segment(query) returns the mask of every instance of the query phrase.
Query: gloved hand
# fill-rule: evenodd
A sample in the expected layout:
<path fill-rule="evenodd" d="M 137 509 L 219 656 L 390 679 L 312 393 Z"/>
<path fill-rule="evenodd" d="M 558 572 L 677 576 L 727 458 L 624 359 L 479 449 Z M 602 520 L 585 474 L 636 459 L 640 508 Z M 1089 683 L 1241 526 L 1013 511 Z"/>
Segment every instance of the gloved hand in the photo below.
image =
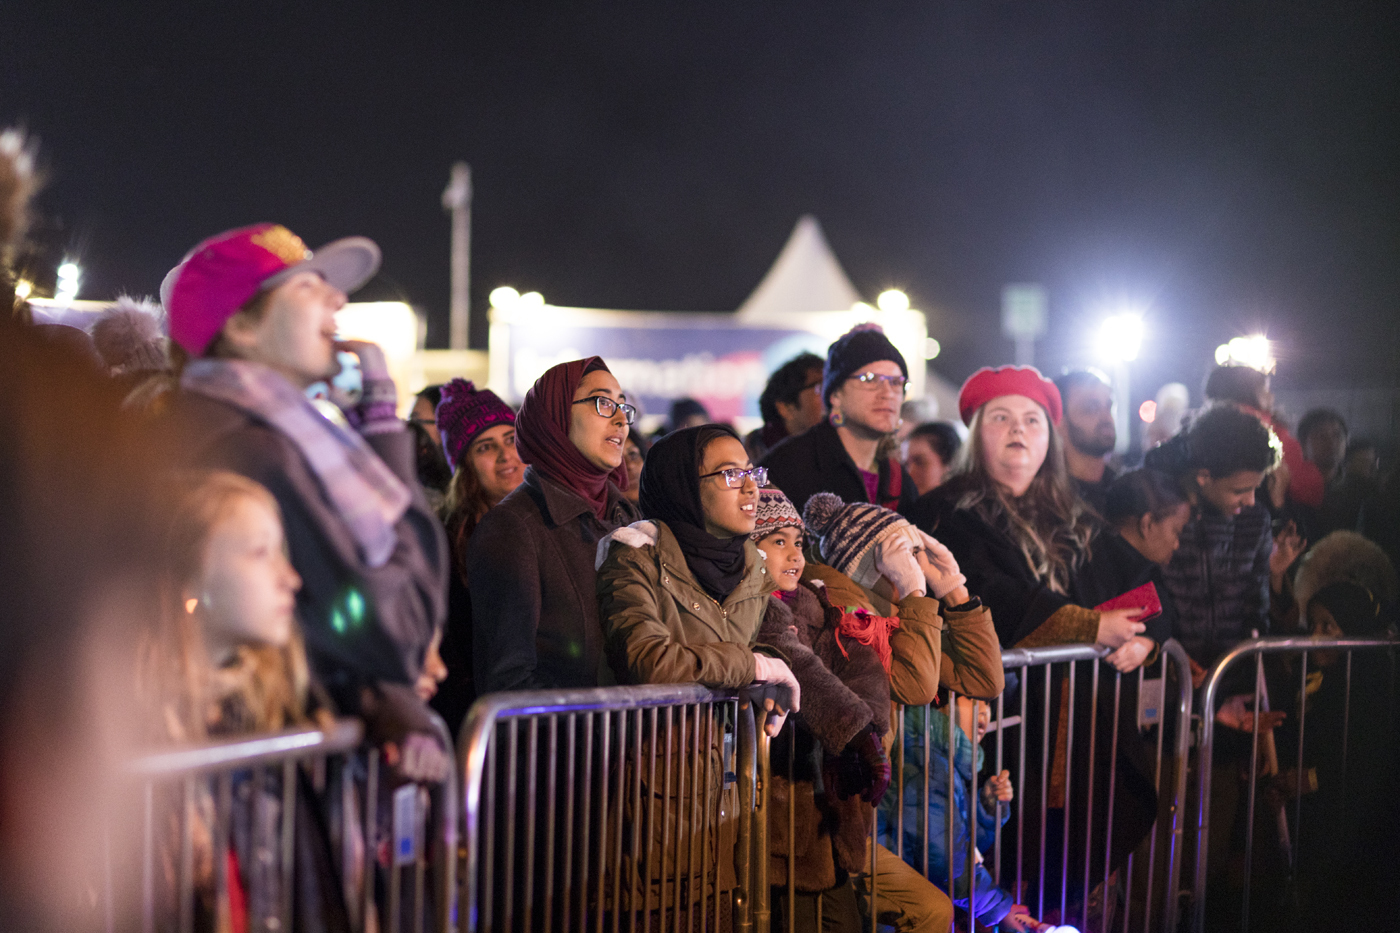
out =
<path fill-rule="evenodd" d="M 930 591 L 937 599 L 942 599 L 957 588 L 966 585 L 966 576 L 960 572 L 958 563 L 949 549 L 930 535 L 920 530 L 919 534 L 924 543 L 921 566 Z"/>
<path fill-rule="evenodd" d="M 842 800 L 858 795 L 868 803 L 877 803 L 884 795 L 892 778 L 892 767 L 873 723 L 851 740 L 836 760 L 835 775 L 835 790 Z"/>
<path fill-rule="evenodd" d="M 908 538 L 901 534 L 891 534 L 875 545 L 875 567 L 896 589 L 900 599 L 912 595 L 924 595 L 928 589 L 924 575 L 913 555 L 912 547 Z"/>
<path fill-rule="evenodd" d="M 361 397 L 354 406 L 346 411 L 347 420 L 362 435 L 402 429 L 402 424 L 397 417 L 397 389 L 390 375 L 382 349 L 371 342 L 351 340 L 336 342 L 335 350 L 355 353 L 359 357 L 362 386 Z"/>
<path fill-rule="evenodd" d="M 800 707 L 800 686 L 786 663 L 778 658 L 755 652 L 755 682 L 743 689 L 741 707 L 752 701 L 757 708 L 768 713 L 764 730 L 772 737 L 779 733 L 788 713 L 797 711 Z"/>
<path fill-rule="evenodd" d="M 428 709 L 410 685 L 380 682 L 361 690 L 361 714 L 365 722 L 367 740 L 379 747 L 396 785 L 412 781 L 431 783 L 441 782 L 448 775 L 448 752 L 443 746 Z"/>

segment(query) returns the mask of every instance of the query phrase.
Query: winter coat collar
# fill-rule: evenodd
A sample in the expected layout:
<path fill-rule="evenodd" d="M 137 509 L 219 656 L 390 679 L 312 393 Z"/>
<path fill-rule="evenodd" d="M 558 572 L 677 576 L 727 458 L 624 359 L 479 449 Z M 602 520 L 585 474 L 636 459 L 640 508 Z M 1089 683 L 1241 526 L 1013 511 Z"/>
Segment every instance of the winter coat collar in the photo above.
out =
<path fill-rule="evenodd" d="M 695 600 L 715 602 L 693 578 L 677 540 L 664 523 L 653 521 L 640 521 L 618 529 L 599 541 L 594 567 L 600 569 L 614 541 L 635 548 L 651 548 L 655 550 L 658 562 L 663 572 L 663 585 L 668 588 L 681 587 L 692 590 Z M 726 610 L 743 600 L 759 597 L 764 599 L 776 588 L 768 576 L 762 552 L 750 541 L 745 544 L 745 573 L 741 581 L 720 606 Z"/>
<path fill-rule="evenodd" d="M 524 484 L 538 504 L 547 525 L 554 527 L 562 526 L 585 514 L 595 515 L 592 504 L 565 486 L 543 475 L 532 466 L 526 466 Z M 605 515 L 614 520 L 624 516 L 618 516 L 620 501 L 626 501 L 620 490 L 610 483 L 608 490 L 608 501 Z"/>

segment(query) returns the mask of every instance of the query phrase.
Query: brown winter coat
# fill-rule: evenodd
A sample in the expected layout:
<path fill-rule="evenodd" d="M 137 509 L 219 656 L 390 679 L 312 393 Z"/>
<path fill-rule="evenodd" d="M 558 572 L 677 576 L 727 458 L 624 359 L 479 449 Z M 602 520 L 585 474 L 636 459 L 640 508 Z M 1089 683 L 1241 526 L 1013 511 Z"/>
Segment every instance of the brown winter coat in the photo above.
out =
<path fill-rule="evenodd" d="M 752 650 L 773 584 L 754 544 L 746 543 L 746 575 L 721 605 L 693 578 L 676 538 L 663 522 L 645 522 L 615 534 L 597 574 L 597 588 L 606 662 L 616 683 L 648 684 L 693 682 L 716 688 L 737 688 L 753 682 L 755 670 Z M 654 539 L 654 544 L 631 536 L 638 533 Z"/>

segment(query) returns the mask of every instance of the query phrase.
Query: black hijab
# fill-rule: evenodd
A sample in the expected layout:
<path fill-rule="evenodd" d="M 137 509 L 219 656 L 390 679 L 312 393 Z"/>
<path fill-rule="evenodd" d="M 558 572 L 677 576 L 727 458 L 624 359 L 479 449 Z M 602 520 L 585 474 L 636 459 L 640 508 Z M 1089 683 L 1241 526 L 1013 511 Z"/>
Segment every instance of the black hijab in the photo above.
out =
<path fill-rule="evenodd" d="M 720 539 L 706 531 L 700 496 L 700 471 L 705 449 L 709 443 L 723 437 L 739 438 L 733 430 L 721 425 L 710 424 L 675 431 L 659 439 L 648 452 L 640 483 L 639 506 L 645 518 L 663 522 L 675 536 L 693 575 L 705 591 L 721 604 L 744 577 L 746 534 Z"/>

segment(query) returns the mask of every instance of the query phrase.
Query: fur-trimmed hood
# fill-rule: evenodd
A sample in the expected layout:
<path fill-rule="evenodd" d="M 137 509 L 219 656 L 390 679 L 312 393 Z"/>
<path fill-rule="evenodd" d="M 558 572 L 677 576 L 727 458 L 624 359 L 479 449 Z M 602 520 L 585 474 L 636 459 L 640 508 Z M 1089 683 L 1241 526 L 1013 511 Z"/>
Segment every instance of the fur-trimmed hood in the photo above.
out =
<path fill-rule="evenodd" d="M 1306 620 L 1308 604 L 1316 594 L 1329 585 L 1340 582 L 1350 582 L 1365 588 L 1378 600 L 1384 603 L 1393 603 L 1400 592 L 1400 584 L 1394 567 L 1380 547 L 1356 532 L 1341 530 L 1325 536 L 1302 559 L 1294 584 L 1294 594 L 1301 618 Z"/>

